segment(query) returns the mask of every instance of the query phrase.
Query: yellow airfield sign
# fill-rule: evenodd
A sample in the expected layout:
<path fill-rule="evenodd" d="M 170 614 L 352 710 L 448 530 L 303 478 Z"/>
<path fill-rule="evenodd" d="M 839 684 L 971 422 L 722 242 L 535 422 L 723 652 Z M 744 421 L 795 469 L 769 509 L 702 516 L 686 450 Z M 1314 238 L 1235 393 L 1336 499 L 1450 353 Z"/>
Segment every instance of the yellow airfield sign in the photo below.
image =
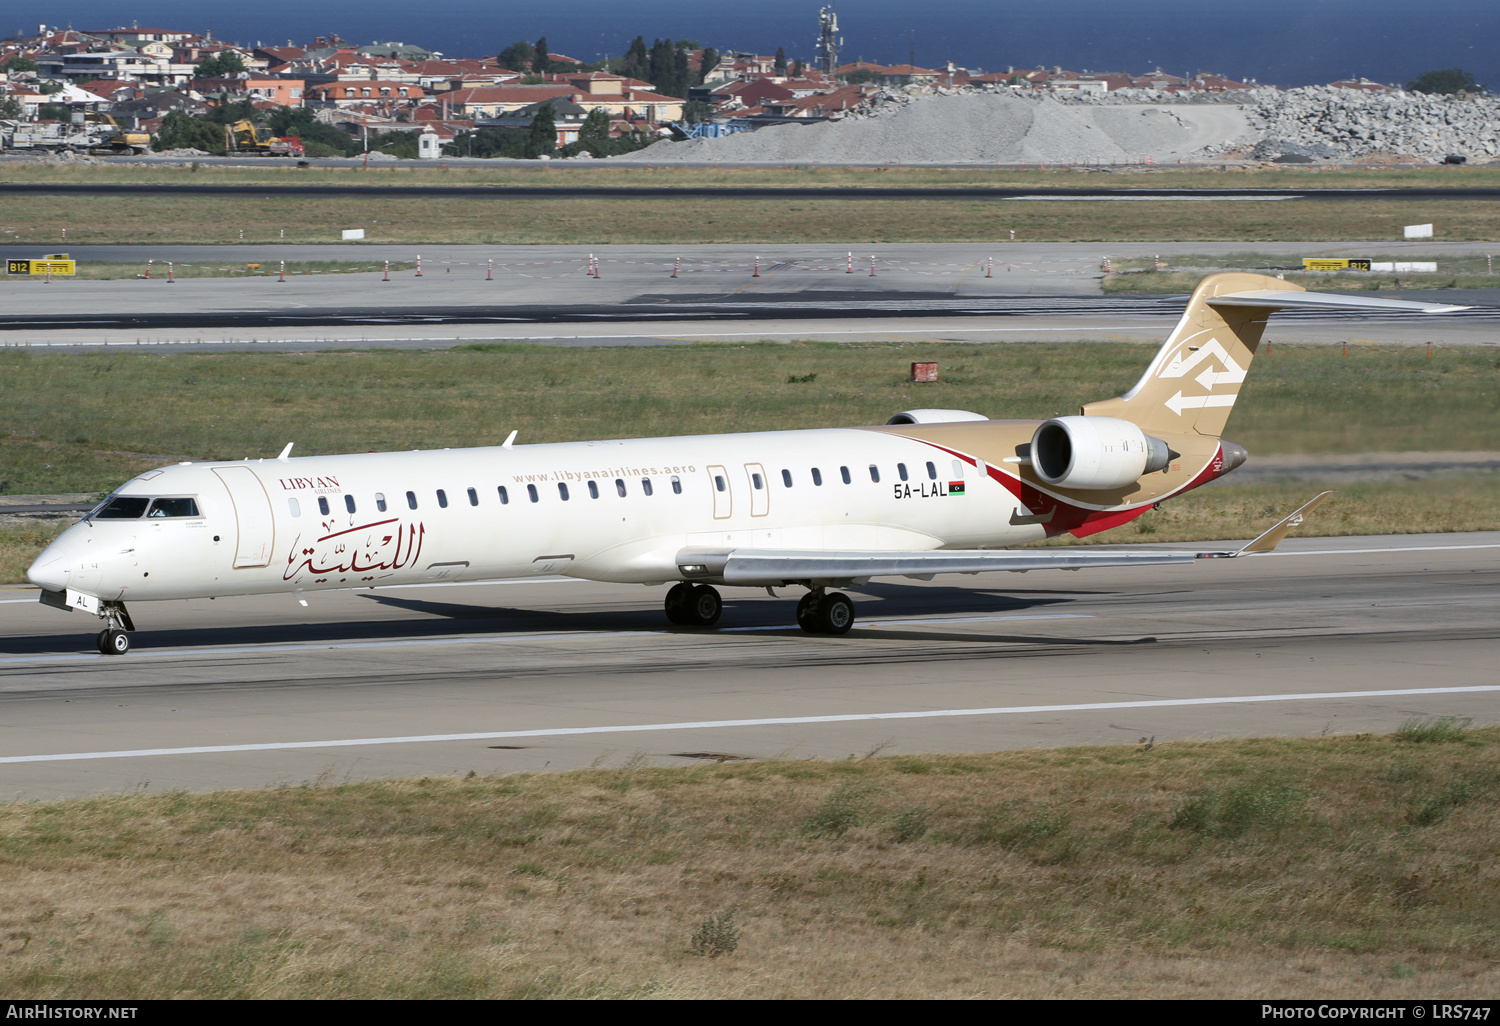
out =
<path fill-rule="evenodd" d="M 43 275 L 72 276 L 76 275 L 76 261 L 70 258 L 68 254 L 55 254 L 37 259 L 17 259 L 7 258 L 7 275 Z"/>
<path fill-rule="evenodd" d="M 1315 271 L 1355 270 L 1369 271 L 1371 266 L 1371 260 L 1367 258 L 1346 258 L 1334 259 L 1312 258 L 1303 258 L 1304 270 Z"/>

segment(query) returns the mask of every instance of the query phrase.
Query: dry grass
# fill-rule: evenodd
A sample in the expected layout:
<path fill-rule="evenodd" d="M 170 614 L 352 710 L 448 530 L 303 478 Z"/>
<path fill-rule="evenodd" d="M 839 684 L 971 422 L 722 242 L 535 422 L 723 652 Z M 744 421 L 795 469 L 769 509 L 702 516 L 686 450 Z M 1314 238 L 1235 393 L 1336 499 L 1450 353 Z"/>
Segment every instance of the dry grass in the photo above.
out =
<path fill-rule="evenodd" d="M 341 229 L 364 228 L 370 243 L 577 244 L 995 242 L 999 254 L 1012 229 L 1019 241 L 1316 241 L 1397 238 L 1404 224 L 1433 222 L 1444 241 L 1500 239 L 1500 204 L 1481 200 L 1222 202 L 1034 202 L 991 200 L 901 200 L 684 198 L 674 199 L 514 199 L 497 188 L 495 198 L 368 196 L 169 195 L 113 196 L 0 195 L 0 228 L 7 243 L 49 253 L 74 244 L 230 243 L 245 242 L 338 242 Z"/>
<path fill-rule="evenodd" d="M 479 167 L 411 161 L 369 167 L 224 166 L 186 161 L 179 165 L 74 164 L 8 163 L 0 168 L 0 182 L 79 185 L 130 184 L 251 185 L 273 189 L 282 186 L 359 186 L 377 189 L 395 186 L 659 187 L 688 186 L 701 188 L 766 187 L 1017 187 L 1042 190 L 1061 187 L 1122 188 L 1256 188 L 1273 189 L 1445 187 L 1450 188 L 1491 187 L 1500 181 L 1500 163 L 1451 167 L 1312 166 L 1301 167 L 1266 164 L 1249 167 L 1138 166 L 1104 169 L 984 167 L 847 167 L 803 164 L 755 168 L 628 167 L 597 163 L 545 163 L 497 160 Z M 650 153 L 639 153 L 634 158 L 650 162 Z"/>
<path fill-rule="evenodd" d="M 538 776 L 450 778 L 191 795 L 123 796 L 9 806 L 0 811 L 0 861 L 7 879 L 0 989 L 13 998 L 332 997 L 1407 997 L 1483 998 L 1496 992 L 1500 902 L 1500 730 L 1441 732 L 1002 753 L 703 765 L 682 769 L 627 768 Z"/>

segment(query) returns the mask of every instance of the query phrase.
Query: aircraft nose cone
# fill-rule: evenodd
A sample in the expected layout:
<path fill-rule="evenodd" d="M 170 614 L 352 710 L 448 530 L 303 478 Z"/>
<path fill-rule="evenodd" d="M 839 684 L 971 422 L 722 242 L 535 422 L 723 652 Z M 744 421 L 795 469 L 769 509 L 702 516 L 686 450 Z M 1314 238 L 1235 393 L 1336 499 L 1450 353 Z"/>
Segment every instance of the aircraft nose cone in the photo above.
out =
<path fill-rule="evenodd" d="M 56 552 L 45 552 L 26 570 L 26 577 L 30 582 L 50 591 L 65 591 L 69 578 L 66 558 Z"/>

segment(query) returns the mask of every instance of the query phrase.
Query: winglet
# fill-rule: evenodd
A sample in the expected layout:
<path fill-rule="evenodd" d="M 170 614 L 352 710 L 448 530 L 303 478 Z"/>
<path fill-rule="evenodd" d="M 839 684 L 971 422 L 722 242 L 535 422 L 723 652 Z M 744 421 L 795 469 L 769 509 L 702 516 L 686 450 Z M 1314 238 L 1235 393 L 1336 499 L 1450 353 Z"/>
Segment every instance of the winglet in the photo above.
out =
<path fill-rule="evenodd" d="M 502 444 L 501 448 L 508 450 L 512 448 L 514 442 L 518 435 L 518 429 L 514 429 Z"/>
<path fill-rule="evenodd" d="M 1244 555 L 1250 555 L 1272 551 L 1289 533 L 1304 522 L 1305 516 L 1320 505 L 1333 494 L 1332 491 L 1324 491 L 1240 549 L 1232 552 L 1204 552 L 1198 554 L 1198 558 L 1233 558 Z"/>
<path fill-rule="evenodd" d="M 277 458 L 280 461 L 287 461 L 295 443 L 289 442 L 281 452 Z"/>

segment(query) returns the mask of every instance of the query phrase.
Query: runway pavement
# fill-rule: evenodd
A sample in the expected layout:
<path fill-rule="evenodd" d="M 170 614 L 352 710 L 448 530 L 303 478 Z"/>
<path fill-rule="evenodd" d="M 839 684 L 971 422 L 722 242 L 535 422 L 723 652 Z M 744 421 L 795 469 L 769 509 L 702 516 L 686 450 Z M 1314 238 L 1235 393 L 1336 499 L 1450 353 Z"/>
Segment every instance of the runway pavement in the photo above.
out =
<path fill-rule="evenodd" d="M 805 635 L 791 624 L 795 595 L 728 589 L 720 630 L 669 628 L 659 608 L 662 590 L 555 580 L 317 594 L 303 610 L 290 596 L 138 605 L 136 647 L 123 659 L 93 654 L 94 619 L 38 605 L 30 588 L 0 589 L 0 796 L 30 798 L 147 789 L 243 787 L 415 775 L 544 771 L 636 761 L 679 766 L 703 757 L 838 758 L 869 753 L 974 750 L 1223 737 L 1393 730 L 1410 717 L 1448 715 L 1495 723 L 1500 691 L 1495 662 L 1500 628 L 1500 533 L 1291 540 L 1275 555 L 1184 566 L 873 583 L 853 592 L 861 623 L 842 639 Z"/>
<path fill-rule="evenodd" d="M 849 341 L 910 338 L 971 342 L 1118 339 L 1157 342 L 1180 314 L 1181 299 L 1100 295 L 1103 258 L 1162 254 L 1167 259 L 1225 251 L 1225 244 L 992 244 L 949 245 L 794 246 L 440 247 L 341 246 L 73 247 L 82 261 L 155 261 L 152 279 L 15 281 L 0 283 L 0 345 L 63 348 L 162 346 L 309 350 L 334 347 L 434 348 L 480 340 L 518 340 L 567 345 L 624 345 L 798 338 Z M 1278 314 L 1273 337 L 1288 342 L 1490 344 L 1500 312 L 1492 308 L 1437 318 L 1318 314 Z M 378 270 L 336 275 L 166 280 L 162 260 L 279 270 L 279 261 L 338 260 Z M 1413 252 L 1406 243 L 1266 247 L 1275 258 L 1294 262 L 1295 253 L 1355 252 L 1387 256 Z M 384 274 L 384 260 L 413 262 L 421 256 L 423 274 L 410 267 Z M 1471 253 L 1475 244 L 1438 244 L 1442 253 Z M 1498 294 L 1469 297 L 1468 302 L 1496 301 Z"/>

